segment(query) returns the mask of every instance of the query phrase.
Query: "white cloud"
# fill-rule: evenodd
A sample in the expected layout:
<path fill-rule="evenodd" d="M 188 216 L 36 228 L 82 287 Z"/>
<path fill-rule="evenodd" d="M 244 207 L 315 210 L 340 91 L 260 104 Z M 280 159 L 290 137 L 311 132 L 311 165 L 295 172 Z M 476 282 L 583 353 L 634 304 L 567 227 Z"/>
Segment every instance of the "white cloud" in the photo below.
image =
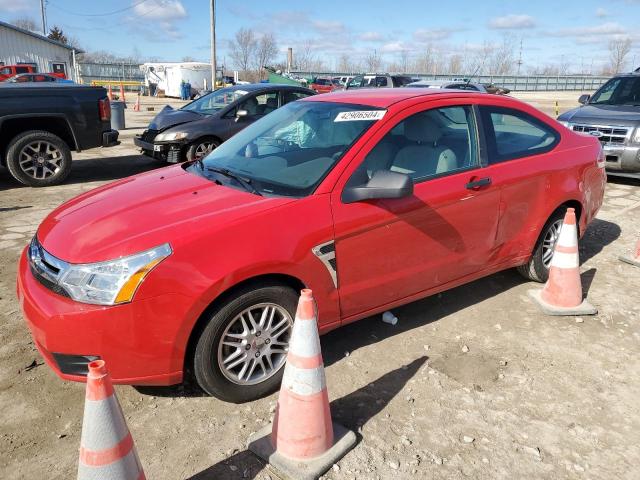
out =
<path fill-rule="evenodd" d="M 623 26 L 616 22 L 608 22 L 597 25 L 591 26 L 575 27 L 557 30 L 557 31 L 548 32 L 549 35 L 563 37 L 574 36 L 578 37 L 585 36 L 605 36 L 626 35 L 627 31 Z"/>
<path fill-rule="evenodd" d="M 338 21 L 324 21 L 318 20 L 312 22 L 313 28 L 320 33 L 329 34 L 333 34 L 342 33 L 346 31 L 344 24 Z"/>
<path fill-rule="evenodd" d="M 533 28 L 536 26 L 536 21 L 531 15 L 521 15 L 512 14 L 507 16 L 496 17 L 490 20 L 489 24 L 489 28 L 494 29 L 510 29 Z"/>
<path fill-rule="evenodd" d="M 380 49 L 381 52 L 386 53 L 398 53 L 408 51 L 412 49 L 403 42 L 397 41 L 395 42 L 390 42 L 383 45 Z"/>
<path fill-rule="evenodd" d="M 186 10 L 180 0 L 148 0 L 142 3 L 138 2 L 135 6 L 133 10 L 136 15 L 141 16 L 148 20 L 164 20 L 170 22 L 179 19 L 185 18 L 187 14 Z"/>
<path fill-rule="evenodd" d="M 609 16 L 609 15 L 608 11 L 603 8 L 598 8 L 596 11 L 596 16 L 600 18 L 603 18 Z"/>
<path fill-rule="evenodd" d="M 422 42 L 426 43 L 430 42 L 443 40 L 447 38 L 452 34 L 452 30 L 448 29 L 435 29 L 431 30 L 423 29 L 417 29 L 413 34 L 413 38 L 418 42 Z"/>
<path fill-rule="evenodd" d="M 376 42 L 382 41 L 385 37 L 379 32 L 370 31 L 360 34 L 358 38 L 363 41 Z"/>
<path fill-rule="evenodd" d="M 0 12 L 6 12 L 13 13 L 34 10 L 36 6 L 36 2 L 33 0 L 0 0 Z"/>

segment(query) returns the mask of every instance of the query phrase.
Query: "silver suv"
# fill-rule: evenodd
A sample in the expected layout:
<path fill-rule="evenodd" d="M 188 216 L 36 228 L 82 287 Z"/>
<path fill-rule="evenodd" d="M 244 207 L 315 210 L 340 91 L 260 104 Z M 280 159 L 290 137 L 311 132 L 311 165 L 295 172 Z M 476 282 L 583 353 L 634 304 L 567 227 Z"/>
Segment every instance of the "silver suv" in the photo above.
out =
<path fill-rule="evenodd" d="M 640 178 L 640 72 L 618 75 L 606 82 L 593 96 L 585 95 L 580 96 L 579 101 L 582 106 L 564 113 L 558 117 L 558 121 L 573 130 L 597 137 L 603 146 L 606 159 L 606 167 L 609 174 L 614 175 L 635 178 Z"/>

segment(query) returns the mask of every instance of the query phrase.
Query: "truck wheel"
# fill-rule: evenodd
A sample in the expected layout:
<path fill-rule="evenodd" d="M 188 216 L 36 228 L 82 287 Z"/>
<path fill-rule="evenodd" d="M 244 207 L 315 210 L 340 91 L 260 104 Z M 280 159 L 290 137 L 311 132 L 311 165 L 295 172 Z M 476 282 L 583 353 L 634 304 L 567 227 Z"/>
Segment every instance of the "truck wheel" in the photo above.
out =
<path fill-rule="evenodd" d="M 204 391 L 222 400 L 235 403 L 251 401 L 271 393 L 277 389 L 281 382 L 294 318 L 298 299 L 296 292 L 288 286 L 264 283 L 250 286 L 240 291 L 224 304 L 213 311 L 196 344 L 194 359 L 194 372 L 197 382 Z"/>
<path fill-rule="evenodd" d="M 187 161 L 191 161 L 198 160 L 203 158 L 207 155 L 213 150 L 219 146 L 219 142 L 211 138 L 203 138 L 196 141 L 189 145 L 186 155 Z"/>
<path fill-rule="evenodd" d="M 66 143 L 59 137 L 47 131 L 32 130 L 21 133 L 11 140 L 7 149 L 6 163 L 9 171 L 14 178 L 23 184 L 34 187 L 42 187 L 61 183 L 70 174 L 72 158 L 70 150 Z"/>
<path fill-rule="evenodd" d="M 555 211 L 547 221 L 544 226 L 535 247 L 531 258 L 527 264 L 517 267 L 518 272 L 527 279 L 542 283 L 547 281 L 549 274 L 549 269 L 555 246 L 558 239 L 563 222 L 565 210 L 561 208 Z"/>

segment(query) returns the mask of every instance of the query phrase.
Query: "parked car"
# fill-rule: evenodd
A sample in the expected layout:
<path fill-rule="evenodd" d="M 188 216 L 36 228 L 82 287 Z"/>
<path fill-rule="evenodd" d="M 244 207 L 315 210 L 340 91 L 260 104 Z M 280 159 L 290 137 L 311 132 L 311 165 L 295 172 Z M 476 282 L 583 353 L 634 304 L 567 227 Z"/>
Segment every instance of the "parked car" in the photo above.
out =
<path fill-rule="evenodd" d="M 337 83 L 343 86 L 347 85 L 351 80 L 354 77 L 350 75 L 345 75 L 343 76 L 339 76 L 333 77 L 333 78 L 334 83 Z"/>
<path fill-rule="evenodd" d="M 32 65 L 21 64 L 17 65 L 6 65 L 0 66 L 0 82 L 6 81 L 8 79 L 13 77 L 18 74 L 29 73 L 37 73 L 36 68 Z M 52 72 L 47 74 L 63 79 L 67 78 L 63 70 L 58 71 L 60 72 Z M 54 64 L 54 66 L 58 65 L 57 66 L 62 69 L 64 68 L 64 64 Z"/>
<path fill-rule="evenodd" d="M 113 146 L 118 143 L 118 132 L 110 128 L 111 111 L 105 88 L 53 82 L 2 83 L 0 85 L 0 161 L 14 178 L 23 184 L 35 187 L 49 186 L 63 182 L 70 172 L 72 161 L 71 150 L 80 151 L 92 148 Z"/>
<path fill-rule="evenodd" d="M 345 88 L 337 82 L 330 78 L 316 78 L 310 85 L 310 89 L 318 93 L 329 93 L 336 90 L 340 90 Z"/>
<path fill-rule="evenodd" d="M 5 80 L 8 83 L 17 83 L 40 82 L 49 82 L 68 83 L 73 84 L 74 82 L 70 80 L 49 74 L 31 73 L 21 73 L 23 74 L 18 74 Z"/>
<path fill-rule="evenodd" d="M 608 81 L 591 96 L 587 94 L 580 96 L 579 101 L 581 106 L 564 113 L 558 117 L 558 121 L 574 131 L 593 136 L 601 142 L 604 149 L 607 170 L 610 175 L 635 178 L 640 178 L 640 72 L 618 75 Z"/>
<path fill-rule="evenodd" d="M 115 382 L 133 384 L 175 384 L 191 370 L 203 390 L 229 402 L 249 401 L 274 390 L 280 383 L 300 288 L 313 289 L 321 333 L 514 266 L 531 280 L 544 281 L 566 207 L 576 208 L 582 235 L 602 205 L 606 178 L 599 141 L 570 131 L 529 105 L 508 97 L 441 90 L 398 89 L 345 91 L 321 95 L 290 103 L 252 124 L 201 160 L 129 177 L 84 194 L 59 207 L 44 220 L 19 262 L 17 293 L 38 350 L 61 378 L 84 381 L 89 360 L 105 358 Z"/>
<path fill-rule="evenodd" d="M 496 94 L 502 95 L 503 94 L 509 93 L 510 89 L 505 89 L 489 84 L 473 83 L 469 81 L 455 80 L 417 80 L 419 81 L 412 82 L 406 85 L 406 87 L 415 88 L 432 88 L 451 89 L 471 91 Z"/>
<path fill-rule="evenodd" d="M 352 78 L 346 85 L 345 89 L 370 88 L 396 88 L 405 86 L 414 81 L 411 77 L 403 75 L 375 74 L 369 74 L 365 75 L 358 75 Z"/>
<path fill-rule="evenodd" d="M 153 119 L 142 135 L 134 137 L 134 142 L 144 154 L 165 162 L 175 163 L 200 159 L 234 135 L 258 119 L 288 103 L 315 94 L 312 90 L 296 86 L 260 83 L 261 84 L 238 85 L 217 90 L 201 97 L 178 109 L 167 106 Z"/>

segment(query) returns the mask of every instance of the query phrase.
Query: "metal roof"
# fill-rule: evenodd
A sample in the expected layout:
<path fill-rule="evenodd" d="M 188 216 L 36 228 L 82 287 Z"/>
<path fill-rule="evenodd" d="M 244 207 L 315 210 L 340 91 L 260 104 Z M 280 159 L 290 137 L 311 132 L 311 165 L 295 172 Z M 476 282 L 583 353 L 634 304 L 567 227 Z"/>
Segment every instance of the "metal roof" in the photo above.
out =
<path fill-rule="evenodd" d="M 5 27 L 23 34 L 31 36 L 38 39 L 52 44 L 69 50 L 76 50 L 76 53 L 85 53 L 80 49 L 76 48 L 51 39 L 47 37 L 30 31 L 16 26 L 2 21 L 0 21 L 0 27 Z"/>

